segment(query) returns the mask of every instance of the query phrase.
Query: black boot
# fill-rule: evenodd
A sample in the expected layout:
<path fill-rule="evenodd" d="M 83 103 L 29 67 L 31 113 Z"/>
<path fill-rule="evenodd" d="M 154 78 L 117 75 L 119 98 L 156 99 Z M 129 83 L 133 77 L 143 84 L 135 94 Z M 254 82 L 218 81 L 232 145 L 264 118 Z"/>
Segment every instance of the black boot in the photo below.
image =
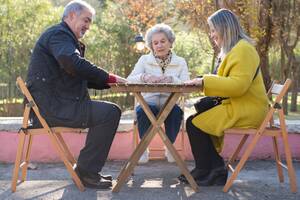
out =
<path fill-rule="evenodd" d="M 192 176 L 195 180 L 198 179 L 200 180 L 204 178 L 209 174 L 209 170 L 204 169 L 200 169 L 194 168 L 194 169 L 190 171 L 192 172 L 190 172 Z M 184 183 L 188 183 L 188 181 L 186 177 L 182 174 L 179 176 L 178 177 L 179 181 L 180 181 Z"/>
<path fill-rule="evenodd" d="M 210 173 L 205 178 L 201 180 L 202 179 L 196 179 L 196 183 L 200 186 L 214 186 L 212 185 L 220 186 L 224 186 L 226 184 L 228 173 L 228 171 L 225 166 L 221 166 L 223 167 L 219 167 L 212 169 Z"/>

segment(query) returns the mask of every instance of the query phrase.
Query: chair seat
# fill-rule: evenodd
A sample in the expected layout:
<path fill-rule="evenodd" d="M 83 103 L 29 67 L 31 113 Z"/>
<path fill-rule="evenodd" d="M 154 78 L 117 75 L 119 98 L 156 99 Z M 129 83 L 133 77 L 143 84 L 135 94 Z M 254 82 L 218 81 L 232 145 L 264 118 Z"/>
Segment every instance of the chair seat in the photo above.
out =
<path fill-rule="evenodd" d="M 252 129 L 236 128 L 232 128 L 224 131 L 225 134 L 243 135 L 254 135 L 256 134 L 258 129 Z M 265 129 L 263 135 L 270 136 L 280 136 L 280 134 L 282 130 L 278 127 L 272 126 L 274 127 L 269 127 Z"/>
<path fill-rule="evenodd" d="M 77 133 L 81 133 L 85 132 L 85 129 L 79 128 L 60 127 L 51 127 L 52 132 L 64 132 Z M 45 134 L 47 133 L 46 129 L 42 128 L 27 128 L 25 132 L 28 134 L 29 133 L 33 135 Z"/>

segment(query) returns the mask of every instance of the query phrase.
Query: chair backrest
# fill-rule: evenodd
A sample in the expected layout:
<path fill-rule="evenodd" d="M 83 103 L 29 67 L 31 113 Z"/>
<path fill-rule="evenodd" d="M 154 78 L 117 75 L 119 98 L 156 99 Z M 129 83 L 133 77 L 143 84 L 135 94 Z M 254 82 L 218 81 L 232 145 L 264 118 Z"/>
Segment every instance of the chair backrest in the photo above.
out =
<path fill-rule="evenodd" d="M 21 77 L 18 77 L 17 80 L 17 84 L 19 87 L 19 88 L 25 97 L 28 102 L 29 103 L 26 103 L 23 116 L 23 128 L 27 128 L 28 127 L 28 123 L 30 111 L 32 109 L 37 117 L 44 128 L 51 132 L 51 130 L 46 121 L 41 115 L 39 111 L 39 109 L 37 105 L 29 91 L 25 83 Z"/>
<path fill-rule="evenodd" d="M 271 127 L 272 125 L 273 127 L 273 115 L 276 110 L 282 112 L 283 112 L 282 109 L 281 102 L 283 98 L 286 94 L 287 93 L 292 81 L 289 79 L 287 79 L 284 84 L 275 83 L 275 81 L 272 85 L 268 92 L 270 95 L 275 96 L 275 100 L 270 104 L 270 108 L 268 113 L 260 128 L 260 131 L 264 131 L 263 130 L 269 122 Z"/>
<path fill-rule="evenodd" d="M 280 102 L 285 94 L 286 94 L 290 86 L 292 81 L 289 79 L 287 79 L 284 84 L 282 84 L 274 83 L 271 88 L 271 93 L 272 95 L 276 95 L 277 96 L 275 100 L 276 103 L 280 103 Z"/>

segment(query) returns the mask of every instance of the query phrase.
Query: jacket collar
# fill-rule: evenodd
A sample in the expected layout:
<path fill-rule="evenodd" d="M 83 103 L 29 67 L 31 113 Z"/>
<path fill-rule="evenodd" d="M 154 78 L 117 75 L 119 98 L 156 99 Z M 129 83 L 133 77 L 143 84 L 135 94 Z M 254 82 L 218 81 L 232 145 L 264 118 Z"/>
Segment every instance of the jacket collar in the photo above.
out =
<path fill-rule="evenodd" d="M 71 34 L 73 39 L 77 42 L 79 41 L 76 37 L 75 35 L 69 26 L 66 22 L 62 21 L 60 24 L 67 32 Z"/>
<path fill-rule="evenodd" d="M 75 35 L 71 29 L 66 22 L 62 21 L 60 24 L 65 30 L 67 32 L 70 34 L 76 43 L 77 45 L 78 43 L 79 50 L 82 57 L 84 57 L 85 50 L 85 46 L 84 43 L 83 43 L 77 39 Z"/>

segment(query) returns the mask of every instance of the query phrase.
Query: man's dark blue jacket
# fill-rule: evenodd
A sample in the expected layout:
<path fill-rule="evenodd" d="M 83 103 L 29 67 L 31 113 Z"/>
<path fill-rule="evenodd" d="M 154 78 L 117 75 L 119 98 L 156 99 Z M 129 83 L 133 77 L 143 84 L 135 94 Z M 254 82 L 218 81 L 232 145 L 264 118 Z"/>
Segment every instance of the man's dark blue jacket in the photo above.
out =
<path fill-rule="evenodd" d="M 78 40 L 65 22 L 61 23 L 51 27 L 44 32 L 38 40 L 34 48 L 29 66 L 27 80 L 27 85 L 39 108 L 42 115 L 46 120 L 50 126 L 86 127 L 90 109 L 90 98 L 88 92 L 88 88 L 102 89 L 109 88 L 107 84 L 110 75 L 105 71 L 84 58 L 85 46 Z M 36 118 L 33 116 L 33 125 L 37 124 Z"/>

